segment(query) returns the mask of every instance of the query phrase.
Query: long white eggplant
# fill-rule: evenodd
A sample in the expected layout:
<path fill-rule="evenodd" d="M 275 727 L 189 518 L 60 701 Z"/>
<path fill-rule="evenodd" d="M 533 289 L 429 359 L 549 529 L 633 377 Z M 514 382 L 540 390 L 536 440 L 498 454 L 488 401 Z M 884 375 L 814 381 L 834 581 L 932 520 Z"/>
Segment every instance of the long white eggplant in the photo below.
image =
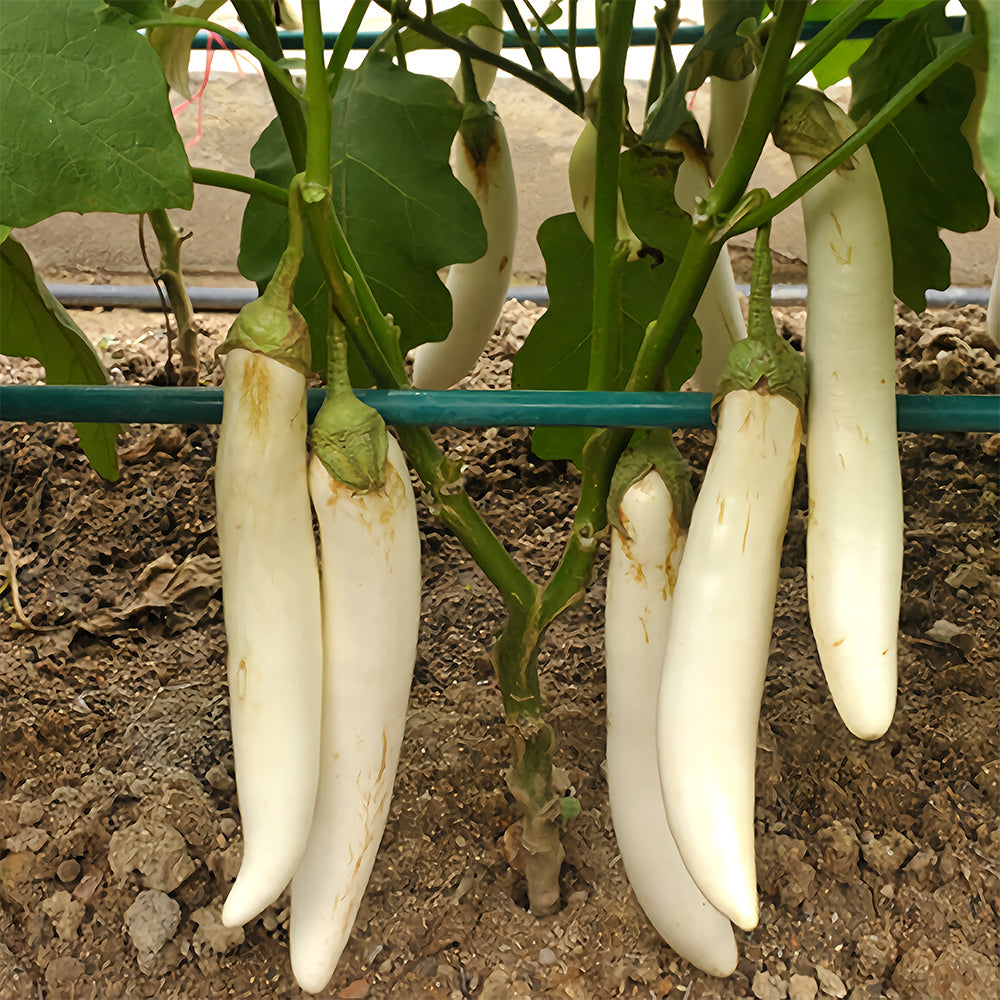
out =
<path fill-rule="evenodd" d="M 895 406 L 895 368 L 892 261 L 888 229 L 879 179 L 866 147 L 855 155 L 853 168 L 830 174 L 802 198 L 809 272 L 806 352 L 809 393 L 806 453 L 810 500 L 807 534 L 807 582 L 811 624 L 823 669 L 837 710 L 852 733 L 864 739 L 877 739 L 890 727 L 895 707 L 897 682 L 897 641 L 903 554 L 903 507 Z M 843 138 L 854 132 L 853 122 L 834 103 L 823 104 Z M 817 158 L 802 154 L 791 157 L 798 175 L 814 164 Z"/>
<path fill-rule="evenodd" d="M 452 326 L 445 340 L 421 344 L 413 351 L 413 387 L 433 390 L 449 388 L 466 376 L 474 367 L 494 331 L 509 288 L 518 228 L 516 180 L 507 138 L 500 118 L 494 115 L 492 137 L 484 156 L 467 146 L 460 130 L 453 143 L 450 160 L 454 175 L 473 196 L 479 206 L 487 238 L 487 252 L 475 262 L 451 265 L 445 284 L 452 298 Z M 469 30 L 470 41 L 496 54 L 501 50 L 504 14 L 501 0 L 472 0 L 471 6 L 497 26 L 495 30 L 477 24 Z M 479 99 L 485 101 L 493 85 L 497 70 L 493 65 L 474 59 L 472 67 Z M 460 100 L 465 100 L 464 76 L 460 70 L 451 84 Z"/>
<path fill-rule="evenodd" d="M 229 927 L 243 924 L 275 900 L 288 885 L 306 847 L 316 794 L 319 766 L 322 665 L 320 589 L 306 474 L 306 381 L 303 373 L 257 351 L 235 348 L 228 355 L 225 374 L 223 415 L 216 465 L 217 526 L 221 559 L 231 716 L 236 778 L 244 842 L 243 865 L 223 907 L 223 920 Z"/>
<path fill-rule="evenodd" d="M 320 532 L 322 571 L 323 641 L 322 741 L 319 789 L 309 843 L 291 884 L 290 961 L 297 981 L 306 992 L 321 992 L 334 972 L 349 936 L 369 879 L 386 822 L 400 750 L 415 657 L 420 608 L 420 550 L 414 494 L 399 444 L 389 437 L 385 484 L 381 489 L 358 494 L 333 478 L 316 455 L 310 461 L 309 484 Z"/>
<path fill-rule="evenodd" d="M 456 134 L 452 150 L 451 161 L 454 174 L 474 197 L 480 209 L 487 236 L 487 252 L 474 263 L 451 265 L 445 284 L 452 297 L 452 326 L 444 341 L 420 344 L 413 353 L 413 386 L 425 389 L 448 389 L 472 371 L 494 330 L 509 288 L 518 227 L 518 211 L 515 175 L 508 143 L 500 117 L 493 118 L 493 136 L 485 158 L 480 163 L 467 147 L 461 133 Z"/>
<path fill-rule="evenodd" d="M 659 934 L 680 955 L 710 975 L 725 977 L 734 971 L 739 957 L 730 921 L 708 902 L 686 869 L 668 825 L 661 796 L 656 749 L 656 705 L 671 610 L 671 600 L 686 534 L 678 521 L 671 492 L 655 467 L 627 490 L 619 506 L 619 527 L 612 528 L 606 599 L 605 630 L 607 700 L 607 776 L 612 819 L 624 867 L 639 904 Z"/>
<path fill-rule="evenodd" d="M 708 900 L 739 927 L 750 931 L 758 921 L 754 840 L 754 775 L 759 711 L 766 672 L 781 551 L 802 430 L 799 408 L 787 398 L 747 389 L 728 391 L 720 405 L 716 442 L 695 507 L 675 590 L 659 695 L 657 734 L 660 778 L 669 826 L 689 872 Z"/>

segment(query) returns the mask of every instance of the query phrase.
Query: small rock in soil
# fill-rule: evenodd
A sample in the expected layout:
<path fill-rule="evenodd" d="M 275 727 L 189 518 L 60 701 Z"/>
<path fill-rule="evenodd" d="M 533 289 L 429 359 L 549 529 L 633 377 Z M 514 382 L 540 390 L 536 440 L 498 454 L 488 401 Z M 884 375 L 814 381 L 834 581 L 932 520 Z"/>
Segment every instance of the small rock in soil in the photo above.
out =
<path fill-rule="evenodd" d="M 187 852 L 185 838 L 170 824 L 140 821 L 112 834 L 107 856 L 112 870 L 120 878 L 125 878 L 133 872 L 138 872 L 140 884 L 147 888 L 170 892 L 180 886 L 198 867 Z"/>
<path fill-rule="evenodd" d="M 788 984 L 783 980 L 765 971 L 759 971 L 754 976 L 752 984 L 752 991 L 757 1000 L 783 1000 L 788 994 Z"/>
<path fill-rule="evenodd" d="M 813 977 L 796 974 L 791 976 L 788 987 L 788 1000 L 815 1000 L 818 990 L 818 985 L 816 981 Z"/>
<path fill-rule="evenodd" d="M 85 914 L 86 908 L 83 904 L 73 899 L 69 892 L 65 890 L 59 890 L 43 902 L 42 909 L 52 922 L 54 928 L 59 938 L 63 940 L 72 940 L 76 938 L 80 924 Z"/>
<path fill-rule="evenodd" d="M 839 1000 L 847 995 L 847 990 L 842 980 L 835 973 L 823 966 L 816 965 L 816 970 L 817 978 L 822 992 Z"/>
<path fill-rule="evenodd" d="M 149 974 L 155 974 L 163 965 L 156 959 L 163 946 L 174 937 L 181 919 L 181 906 L 171 897 L 162 891 L 150 889 L 140 892 L 135 901 L 125 912 L 125 929 L 137 951 L 137 962 L 141 970 Z"/>

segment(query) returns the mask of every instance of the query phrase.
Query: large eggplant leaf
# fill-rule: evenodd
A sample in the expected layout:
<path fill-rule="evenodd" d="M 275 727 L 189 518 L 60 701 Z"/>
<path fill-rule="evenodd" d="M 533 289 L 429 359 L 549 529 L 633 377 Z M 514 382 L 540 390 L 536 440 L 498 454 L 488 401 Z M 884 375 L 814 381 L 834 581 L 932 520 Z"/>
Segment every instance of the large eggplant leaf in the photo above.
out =
<path fill-rule="evenodd" d="M 939 236 L 939 228 L 961 233 L 982 229 L 988 221 L 989 209 L 985 188 L 974 167 L 972 152 L 960 129 L 976 92 L 971 69 L 956 63 L 895 117 L 868 145 L 879 175 L 891 236 L 896 296 L 917 312 L 926 308 L 926 289 L 944 289 L 950 284 L 950 254 Z M 862 124 L 936 55 L 939 45 L 953 33 L 945 15 L 945 1 L 941 0 L 917 10 L 885 27 L 851 69 L 852 87 L 851 117 Z"/>
<path fill-rule="evenodd" d="M 401 330 L 401 349 L 404 354 L 419 343 L 444 339 L 451 327 L 451 298 L 437 271 L 446 265 L 477 260 L 486 251 L 485 231 L 476 201 L 450 171 L 449 152 L 461 118 L 461 106 L 450 87 L 436 78 L 409 73 L 380 54 L 372 52 L 357 71 L 346 71 L 334 99 L 331 156 L 334 207 L 352 248 L 383 312 L 390 313 Z M 241 273 L 261 286 L 267 283 L 288 238 L 287 212 L 273 203 L 252 196 L 244 213 L 239 262 Z M 325 361 L 326 297 L 318 264 L 310 248 L 296 284 L 296 300 L 312 331 L 314 368 L 322 372 Z M 279 125 L 272 121 L 251 151 L 251 161 L 257 177 L 285 187 L 293 175 L 291 158 Z"/>
<path fill-rule="evenodd" d="M 62 306 L 48 291 L 35 272 L 28 254 L 13 237 L 8 236 L 0 246 L 0 353 L 11 356 L 36 359 L 45 367 L 47 384 L 102 385 L 110 382 L 107 373 L 91 343 Z M 77 423 L 76 428 L 82 448 L 96 471 L 106 480 L 115 481 L 119 476 L 116 442 L 120 427 L 113 424 Z"/>
<path fill-rule="evenodd" d="M 698 89 L 710 75 L 732 80 L 742 79 L 754 69 L 753 43 L 747 36 L 745 22 L 756 23 L 760 18 L 763 6 L 762 0 L 731 0 L 719 21 L 694 44 L 676 75 L 664 92 L 649 109 L 643 129 L 643 141 L 649 143 L 662 142 L 671 138 L 694 119 L 687 107 L 687 93 Z"/>
<path fill-rule="evenodd" d="M 547 219 L 538 230 L 538 242 L 545 259 L 550 306 L 534 326 L 514 360 L 512 382 L 513 388 L 581 390 L 588 386 L 593 300 L 593 247 L 572 213 Z M 649 255 L 625 265 L 622 287 L 622 352 L 612 385 L 624 389 L 648 324 L 659 314 L 690 231 L 690 218 L 676 206 L 672 190 L 679 155 L 656 153 L 641 147 L 622 155 L 620 178 L 623 200 L 630 226 L 650 250 Z M 592 429 L 539 427 L 532 434 L 532 449 L 540 458 L 569 459 L 580 464 L 582 448 Z M 676 389 L 693 374 L 700 357 L 700 332 L 692 322 L 664 373 L 668 384 Z"/>
<path fill-rule="evenodd" d="M 141 213 L 157 208 L 191 208 L 194 195 L 189 163 L 171 113 L 167 87 L 159 59 L 144 38 L 131 27 L 127 14 L 98 0 L 48 0 L 44 3 L 0 3 L 0 106 L 3 110 L 3 127 L 0 131 L 0 211 L 5 224 L 20 229 L 63 211 Z"/>

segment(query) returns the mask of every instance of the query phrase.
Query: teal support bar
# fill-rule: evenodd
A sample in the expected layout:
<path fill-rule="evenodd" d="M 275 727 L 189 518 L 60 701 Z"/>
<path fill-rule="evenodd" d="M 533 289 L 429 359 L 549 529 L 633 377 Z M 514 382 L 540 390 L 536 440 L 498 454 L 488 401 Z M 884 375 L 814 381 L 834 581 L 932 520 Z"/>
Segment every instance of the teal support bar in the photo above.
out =
<path fill-rule="evenodd" d="M 459 427 L 524 426 L 711 427 L 709 393 L 652 393 L 494 390 L 358 390 L 358 397 L 376 408 L 389 424 L 418 424 Z M 134 386 L 16 386 L 0 386 L 0 421 L 60 421 L 126 423 L 220 423 L 222 412 L 222 389 L 213 388 L 185 388 Z M 960 396 L 898 395 L 897 400 L 898 427 L 902 431 L 939 432 L 945 431 L 1000 432 L 1000 396 Z M 325 394 L 321 388 L 309 391 L 310 416 L 314 415 Z"/>

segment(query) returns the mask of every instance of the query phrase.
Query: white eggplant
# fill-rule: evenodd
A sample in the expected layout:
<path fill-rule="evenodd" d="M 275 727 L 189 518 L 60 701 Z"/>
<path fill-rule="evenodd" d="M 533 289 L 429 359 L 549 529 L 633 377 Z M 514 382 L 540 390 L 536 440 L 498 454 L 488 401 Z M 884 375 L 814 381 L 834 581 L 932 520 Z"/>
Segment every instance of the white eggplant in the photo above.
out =
<path fill-rule="evenodd" d="M 897 680 L 897 641 L 903 554 L 903 505 L 896 421 L 893 280 L 890 240 L 879 179 L 867 148 L 855 154 L 853 168 L 832 173 L 803 197 L 809 281 L 805 348 L 809 391 L 806 453 L 810 503 L 807 533 L 807 582 L 811 624 L 823 669 L 837 710 L 852 733 L 864 739 L 877 739 L 890 727 L 895 707 Z M 843 138 L 855 131 L 850 118 L 830 101 L 823 104 Z M 799 175 L 817 162 L 815 156 L 793 155 L 794 168 Z"/>
<path fill-rule="evenodd" d="M 571 152 L 568 167 L 568 177 L 571 197 L 580 226 L 590 241 L 594 240 L 594 220 L 596 172 L 597 128 L 591 121 L 586 120 Z M 637 260 L 643 243 L 629 228 L 622 199 L 619 192 L 617 218 L 618 239 L 630 248 L 629 260 Z"/>
<path fill-rule="evenodd" d="M 292 881 L 290 931 L 291 964 L 296 980 L 306 992 L 320 992 L 332 976 L 348 940 L 373 867 L 386 822 L 400 750 L 415 657 L 420 608 L 420 552 L 415 500 L 406 464 L 398 444 L 390 436 L 384 487 L 361 494 L 334 479 L 316 455 L 309 462 L 309 485 L 320 533 L 322 572 L 323 644 L 322 738 L 319 789 L 308 846 Z"/>
<path fill-rule="evenodd" d="M 656 718 L 657 696 L 669 625 L 672 594 L 684 545 L 685 531 L 678 522 L 670 490 L 659 472 L 654 468 L 627 490 L 619 506 L 619 521 L 625 533 L 612 527 L 605 618 L 607 702 L 607 778 L 612 819 L 625 870 L 638 902 L 658 933 L 677 953 L 710 975 L 725 977 L 734 971 L 739 955 L 730 921 L 709 903 L 686 870 L 668 825 L 661 796 L 656 749 Z"/>
<path fill-rule="evenodd" d="M 767 664 L 780 559 L 802 429 L 799 408 L 786 397 L 737 388 L 724 396 L 720 405 L 716 442 L 695 507 L 674 594 L 660 688 L 657 728 L 660 779 L 669 826 L 689 872 L 708 900 L 742 929 L 751 930 L 759 920 L 754 843 L 754 776 L 759 712 Z"/>
<path fill-rule="evenodd" d="M 509 288 L 518 224 L 516 181 L 508 143 L 501 120 L 495 116 L 493 120 L 493 136 L 485 158 L 480 163 L 466 145 L 461 133 L 456 134 L 452 150 L 451 161 L 454 174 L 475 198 L 480 209 L 487 236 L 487 252 L 474 263 L 451 265 L 445 284 L 452 297 L 452 326 L 444 341 L 420 344 L 413 353 L 413 387 L 425 389 L 448 389 L 464 377 L 473 369 L 494 331 Z"/>
<path fill-rule="evenodd" d="M 223 922 L 230 927 L 243 924 L 275 900 L 288 885 L 306 847 L 316 794 L 319 766 L 322 659 L 319 579 L 306 474 L 306 380 L 302 373 L 264 354 L 236 347 L 230 351 L 226 365 L 223 416 L 216 464 L 217 526 L 221 559 L 231 719 L 237 788 L 244 841 L 243 865 L 223 907 Z"/>

